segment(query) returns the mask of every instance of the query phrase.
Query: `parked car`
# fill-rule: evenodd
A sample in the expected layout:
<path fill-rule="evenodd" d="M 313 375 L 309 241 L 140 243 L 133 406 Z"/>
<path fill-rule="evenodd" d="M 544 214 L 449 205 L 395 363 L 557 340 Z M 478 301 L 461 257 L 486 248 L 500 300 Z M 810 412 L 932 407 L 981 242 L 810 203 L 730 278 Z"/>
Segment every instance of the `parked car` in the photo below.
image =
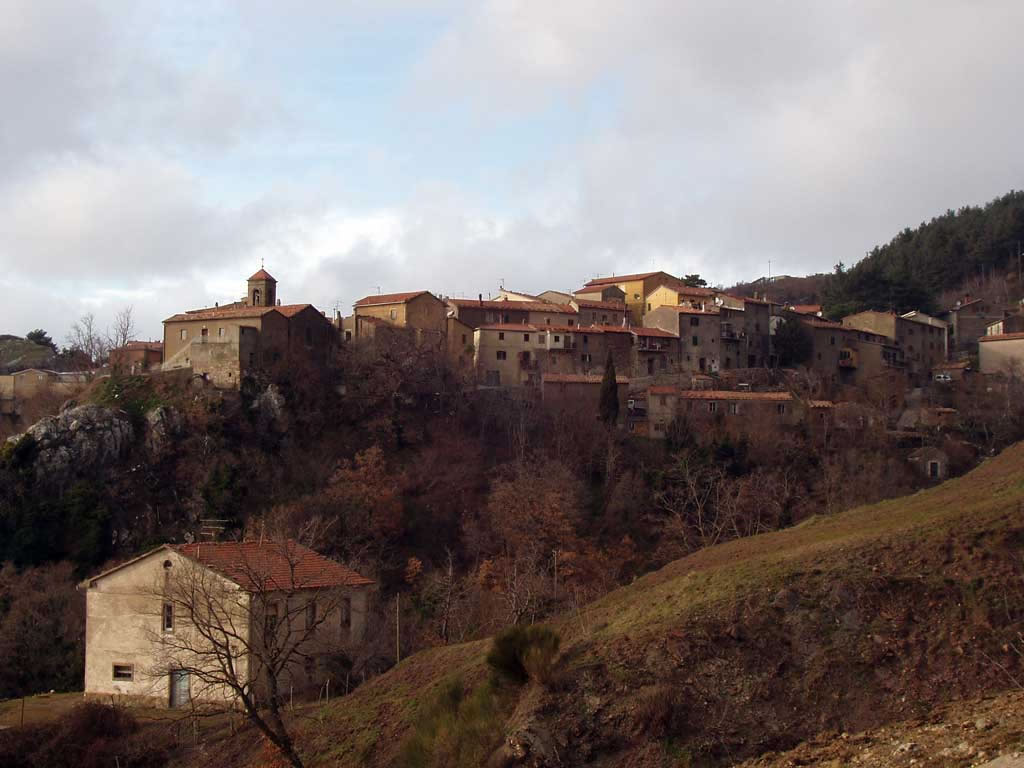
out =
<path fill-rule="evenodd" d="M 950 383 L 953 381 L 952 376 L 948 373 L 936 373 L 933 377 L 933 381 L 940 383 Z"/>

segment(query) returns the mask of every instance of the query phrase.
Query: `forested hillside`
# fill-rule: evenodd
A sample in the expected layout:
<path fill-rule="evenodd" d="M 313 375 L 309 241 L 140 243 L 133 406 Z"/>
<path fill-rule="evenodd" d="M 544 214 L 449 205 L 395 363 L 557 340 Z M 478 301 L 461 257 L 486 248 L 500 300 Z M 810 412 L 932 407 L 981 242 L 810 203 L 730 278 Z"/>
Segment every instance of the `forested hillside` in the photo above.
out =
<path fill-rule="evenodd" d="M 894 309 L 899 312 L 915 309 L 930 312 L 939 310 L 942 294 L 959 290 L 973 281 L 982 281 L 1006 275 L 1019 283 L 1019 253 L 1024 244 L 1024 192 L 1013 191 L 981 207 L 967 206 L 955 211 L 951 210 L 913 229 L 906 228 L 885 245 L 877 246 L 862 260 L 850 267 L 840 262 L 826 285 L 822 296 L 826 314 L 835 318 L 867 309 Z"/>

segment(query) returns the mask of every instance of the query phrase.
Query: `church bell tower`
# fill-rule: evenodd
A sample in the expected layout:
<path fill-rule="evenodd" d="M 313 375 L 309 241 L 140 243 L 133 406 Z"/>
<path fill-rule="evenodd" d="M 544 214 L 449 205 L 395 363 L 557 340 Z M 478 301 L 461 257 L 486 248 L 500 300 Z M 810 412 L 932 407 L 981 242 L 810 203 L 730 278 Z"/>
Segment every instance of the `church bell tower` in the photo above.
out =
<path fill-rule="evenodd" d="M 276 305 L 276 280 L 263 268 L 248 278 L 246 302 L 247 306 L 262 307 L 272 307 Z"/>

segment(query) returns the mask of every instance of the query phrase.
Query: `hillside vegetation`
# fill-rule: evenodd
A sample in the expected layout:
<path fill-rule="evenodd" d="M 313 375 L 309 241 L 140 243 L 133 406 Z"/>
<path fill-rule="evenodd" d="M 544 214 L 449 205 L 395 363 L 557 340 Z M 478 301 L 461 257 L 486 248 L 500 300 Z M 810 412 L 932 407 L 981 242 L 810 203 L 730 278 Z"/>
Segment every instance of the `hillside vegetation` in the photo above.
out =
<path fill-rule="evenodd" d="M 27 339 L 12 335 L 2 334 L 0 338 L 0 373 L 20 370 L 28 368 L 50 368 L 56 355 L 51 348 L 33 342 Z"/>
<path fill-rule="evenodd" d="M 1024 446 L 1020 443 L 961 478 L 910 496 L 808 521 L 795 528 L 733 541 L 683 558 L 552 623 L 562 636 L 561 678 L 545 689 L 530 683 L 503 712 L 500 733 L 517 745 L 523 764 L 548 765 L 716 765 L 788 748 L 823 731 L 852 732 L 923 714 L 943 702 L 1011 688 L 1022 673 L 1018 642 L 1024 621 Z M 484 641 L 423 651 L 329 706 L 301 727 L 308 765 L 394 765 L 417 722 L 453 677 L 468 689 L 479 688 L 488 676 L 484 659 L 490 644 Z"/>
<path fill-rule="evenodd" d="M 945 292 L 956 291 L 973 281 L 1006 272 L 1017 278 L 1019 246 L 1024 245 L 1024 192 L 1012 191 L 981 207 L 965 206 L 956 211 L 950 210 L 912 229 L 906 228 L 885 245 L 877 246 L 863 259 L 850 268 L 839 264 L 824 291 L 824 302 L 827 314 L 837 317 L 867 309 L 894 309 L 899 312 L 917 309 L 927 312 L 939 309 L 938 298 Z"/>

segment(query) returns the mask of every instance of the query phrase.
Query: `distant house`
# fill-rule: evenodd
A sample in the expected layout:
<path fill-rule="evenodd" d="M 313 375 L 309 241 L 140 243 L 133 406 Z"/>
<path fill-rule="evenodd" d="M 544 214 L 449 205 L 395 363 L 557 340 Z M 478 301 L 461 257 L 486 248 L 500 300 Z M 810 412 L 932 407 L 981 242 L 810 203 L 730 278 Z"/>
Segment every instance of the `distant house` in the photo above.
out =
<path fill-rule="evenodd" d="M 196 703 L 230 705 L 232 692 L 204 677 L 204 668 L 216 679 L 223 654 L 215 651 L 215 642 L 232 644 L 239 679 L 256 685 L 263 632 L 277 632 L 272 641 L 282 644 L 302 642 L 300 650 L 307 660 L 285 671 L 279 684 L 303 689 L 320 685 L 329 673 L 327 655 L 362 642 L 371 580 L 294 542 L 212 542 L 161 546 L 80 583 L 86 595 L 85 694 L 141 699 L 160 706 L 183 707 Z M 201 604 L 216 606 L 210 615 L 193 622 L 190 614 Z"/>
<path fill-rule="evenodd" d="M 262 268 L 247 280 L 247 296 L 237 302 L 178 313 L 164 320 L 163 370 L 189 369 L 221 388 L 238 388 L 243 377 L 252 370 L 269 368 L 280 362 L 326 364 L 335 345 L 338 330 L 322 313 L 310 304 L 281 305 L 276 298 L 277 281 Z"/>
<path fill-rule="evenodd" d="M 383 324 L 397 328 L 411 329 L 421 337 L 430 337 L 435 341 L 440 339 L 446 332 L 446 311 L 444 303 L 428 291 L 421 290 L 401 293 L 372 295 L 360 299 L 354 303 L 354 329 L 356 338 L 372 338 Z"/>
<path fill-rule="evenodd" d="M 144 373 L 160 366 L 163 361 L 163 343 L 154 341 L 129 341 L 125 345 L 111 350 L 109 354 L 109 362 L 112 369 L 134 374 Z"/>
<path fill-rule="evenodd" d="M 981 298 L 973 298 L 968 294 L 956 302 L 954 306 L 939 313 L 938 318 L 949 324 L 949 346 L 951 357 L 961 357 L 979 353 L 978 338 L 986 333 L 986 326 L 1003 318 L 1004 310 L 1003 305 Z"/>
<path fill-rule="evenodd" d="M 662 271 L 595 278 L 587 283 L 584 288 L 574 294 L 578 298 L 605 301 L 619 297 L 604 293 L 607 287 L 617 287 L 622 293 L 621 297 L 627 307 L 631 322 L 636 325 L 640 325 L 647 310 L 647 298 L 657 287 L 664 286 L 684 290 L 686 286 L 682 280 Z"/>
<path fill-rule="evenodd" d="M 869 310 L 844 317 L 841 324 L 847 327 L 884 336 L 893 345 L 901 351 L 908 375 L 919 384 L 929 377 L 934 366 L 946 361 L 948 347 L 947 322 L 915 311 L 900 315 L 890 312 Z"/>
<path fill-rule="evenodd" d="M 1024 332 L 985 335 L 978 339 L 979 367 L 981 374 L 1007 374 L 1013 371 L 1019 375 L 1024 372 Z"/>
<path fill-rule="evenodd" d="M 541 385 L 542 400 L 545 404 L 557 406 L 560 411 L 574 413 L 582 417 L 599 418 L 599 410 L 600 396 L 603 379 L 603 375 L 565 374 L 543 374 Z M 619 403 L 619 421 L 627 420 L 629 378 L 617 375 L 616 380 Z"/>
<path fill-rule="evenodd" d="M 939 448 L 927 446 L 918 449 L 911 453 L 907 460 L 924 476 L 935 481 L 940 481 L 948 478 L 949 466 L 949 459 L 947 454 Z"/>
<path fill-rule="evenodd" d="M 788 392 L 761 392 L 722 390 L 687 390 L 672 386 L 654 385 L 647 390 L 648 436 L 654 439 L 665 439 L 673 422 L 686 423 L 693 430 L 721 429 L 733 433 L 758 434 L 762 435 L 808 422 L 812 413 L 819 413 L 822 420 L 829 419 L 832 402 L 826 401 L 800 401 Z"/>

